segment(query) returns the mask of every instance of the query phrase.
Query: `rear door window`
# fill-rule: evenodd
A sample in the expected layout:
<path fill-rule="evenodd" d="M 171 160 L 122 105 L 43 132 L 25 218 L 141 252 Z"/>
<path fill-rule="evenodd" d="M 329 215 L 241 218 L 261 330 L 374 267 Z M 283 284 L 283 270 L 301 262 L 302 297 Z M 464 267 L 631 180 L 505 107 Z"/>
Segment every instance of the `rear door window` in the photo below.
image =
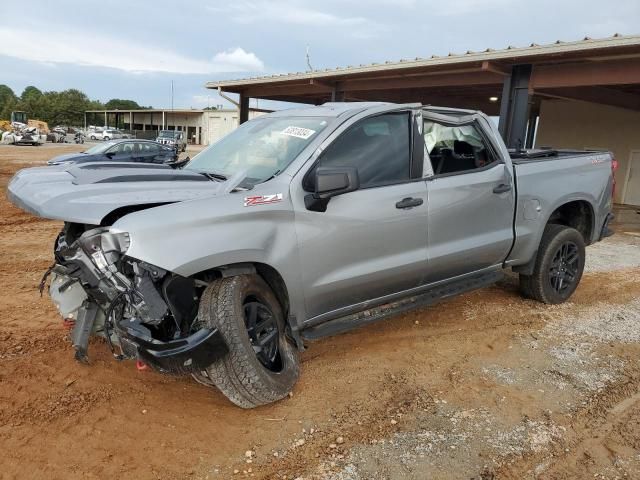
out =
<path fill-rule="evenodd" d="M 424 126 L 424 131 L 425 146 L 435 175 L 444 174 L 450 174 L 470 172 L 492 164 L 498 160 L 477 127 L 473 124 L 452 126 L 425 119 Z"/>

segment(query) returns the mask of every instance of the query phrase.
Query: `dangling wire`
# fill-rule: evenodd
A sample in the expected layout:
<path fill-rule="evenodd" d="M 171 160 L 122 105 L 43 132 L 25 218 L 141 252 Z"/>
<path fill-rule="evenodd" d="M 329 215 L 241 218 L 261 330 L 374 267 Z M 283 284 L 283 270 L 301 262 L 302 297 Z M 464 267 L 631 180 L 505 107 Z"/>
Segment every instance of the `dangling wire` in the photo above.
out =
<path fill-rule="evenodd" d="M 120 292 L 110 303 L 105 312 L 104 331 L 108 345 L 114 357 L 118 360 L 123 360 L 124 356 L 121 353 L 117 353 L 112 341 L 111 336 L 112 316 L 115 310 L 115 308 L 123 297 L 125 296 L 127 292 Z"/>
<path fill-rule="evenodd" d="M 39 284 L 39 292 L 41 297 L 43 296 L 43 292 L 45 288 L 47 279 L 49 277 L 56 265 L 56 262 L 54 261 L 51 266 L 47 269 L 42 278 Z"/>

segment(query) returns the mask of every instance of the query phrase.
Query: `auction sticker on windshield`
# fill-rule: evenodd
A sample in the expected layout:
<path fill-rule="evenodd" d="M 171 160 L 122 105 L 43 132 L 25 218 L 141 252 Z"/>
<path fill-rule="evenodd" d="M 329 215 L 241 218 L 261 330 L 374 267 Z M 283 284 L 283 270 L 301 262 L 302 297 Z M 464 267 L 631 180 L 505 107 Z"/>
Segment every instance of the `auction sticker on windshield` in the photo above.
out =
<path fill-rule="evenodd" d="M 311 129 L 301 127 L 289 126 L 284 129 L 281 133 L 285 135 L 292 136 L 297 138 L 306 139 L 310 138 L 316 131 Z"/>

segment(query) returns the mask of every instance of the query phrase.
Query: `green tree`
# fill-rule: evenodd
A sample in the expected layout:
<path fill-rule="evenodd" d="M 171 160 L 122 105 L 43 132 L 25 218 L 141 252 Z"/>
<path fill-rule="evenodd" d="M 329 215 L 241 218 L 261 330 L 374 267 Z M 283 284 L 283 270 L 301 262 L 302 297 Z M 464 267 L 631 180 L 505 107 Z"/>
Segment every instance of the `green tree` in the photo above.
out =
<path fill-rule="evenodd" d="M 9 120 L 12 111 L 26 111 L 28 119 L 33 119 L 47 122 L 52 127 L 56 125 L 81 126 L 84 121 L 84 112 L 88 110 L 115 109 L 127 110 L 132 109 L 144 109 L 153 107 L 142 107 L 136 102 L 132 100 L 112 99 L 105 106 L 99 101 L 89 99 L 86 94 L 77 89 L 69 89 L 62 91 L 49 91 L 43 92 L 34 86 L 27 86 L 19 97 L 15 95 L 11 88 L 5 85 L 0 85 L 0 119 Z"/>
<path fill-rule="evenodd" d="M 34 86 L 27 86 L 22 93 L 16 109 L 19 110 L 25 111 L 28 119 L 36 119 L 43 120 L 47 117 L 49 109 L 48 108 L 48 102 L 44 93 Z"/>
<path fill-rule="evenodd" d="M 18 102 L 18 98 L 15 94 L 11 88 L 6 85 L 2 84 L 0 87 L 0 120 L 9 120 L 11 111 L 14 111 L 16 106 Z"/>
<path fill-rule="evenodd" d="M 129 110 L 146 109 L 152 107 L 142 107 L 136 102 L 132 100 L 122 99 L 112 99 L 105 103 L 105 109 L 112 110 Z"/>
<path fill-rule="evenodd" d="M 94 104 L 84 93 L 76 89 L 69 89 L 59 92 L 45 92 L 44 96 L 47 101 L 45 118 L 40 118 L 51 124 L 56 125 L 82 125 L 84 120 L 84 111 L 91 109 Z"/>
<path fill-rule="evenodd" d="M 24 90 L 21 96 L 21 100 L 24 102 L 38 100 L 43 96 L 43 92 L 34 86 L 27 86 Z"/>

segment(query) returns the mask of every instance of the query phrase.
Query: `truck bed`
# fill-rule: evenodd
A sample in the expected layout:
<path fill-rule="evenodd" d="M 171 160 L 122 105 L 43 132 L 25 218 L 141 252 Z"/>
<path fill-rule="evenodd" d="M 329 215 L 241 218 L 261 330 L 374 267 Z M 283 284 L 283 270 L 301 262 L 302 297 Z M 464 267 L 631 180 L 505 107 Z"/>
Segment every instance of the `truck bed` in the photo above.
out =
<path fill-rule="evenodd" d="M 581 156 L 591 156 L 607 152 L 592 150 L 578 150 L 562 149 L 540 148 L 538 149 L 521 150 L 517 151 L 510 148 L 509 153 L 513 164 L 519 164 L 534 161 L 555 160 L 560 159 L 573 158 Z"/>
<path fill-rule="evenodd" d="M 512 158 L 517 194 L 517 205 L 514 225 L 516 239 L 510 257 L 516 264 L 522 261 L 533 257 L 540 241 L 544 226 L 554 210 L 561 205 L 574 201 L 586 201 L 592 206 L 593 222 L 591 229 L 591 238 L 585 238 L 587 244 L 597 241 L 606 216 L 610 210 L 613 184 L 612 179 L 612 155 L 605 151 L 559 150 L 542 149 L 517 152 L 509 152 Z M 551 160 L 563 160 L 557 162 Z"/>

